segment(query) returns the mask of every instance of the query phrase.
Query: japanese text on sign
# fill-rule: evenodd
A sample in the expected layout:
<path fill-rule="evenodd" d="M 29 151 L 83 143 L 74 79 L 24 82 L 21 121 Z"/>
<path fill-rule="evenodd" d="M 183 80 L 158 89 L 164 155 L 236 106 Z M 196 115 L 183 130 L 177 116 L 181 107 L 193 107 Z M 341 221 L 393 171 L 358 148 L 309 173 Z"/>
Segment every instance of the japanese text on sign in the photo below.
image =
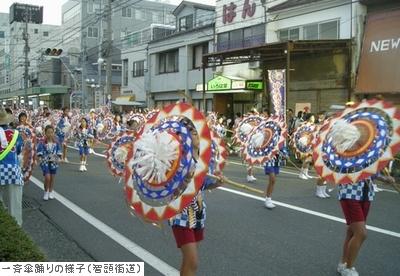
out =
<path fill-rule="evenodd" d="M 236 10 L 237 6 L 235 3 L 232 2 L 228 5 L 223 5 L 222 14 L 222 20 L 223 24 L 230 23 L 232 23 L 233 19 L 236 17 L 236 13 L 235 8 Z M 256 3 L 254 3 L 250 4 L 250 0 L 244 0 L 244 2 L 242 12 L 242 18 L 246 20 L 246 16 L 251 17 L 255 14 L 256 10 Z M 264 4 L 266 0 L 260 0 L 261 3 Z"/>
<path fill-rule="evenodd" d="M 64 262 L 34 263 L 1 262 L 0 263 L 0 275 L 4 276 L 15 275 L 60 275 L 83 274 L 110 275 L 110 274 L 144 276 L 144 262 L 129 262 L 123 263 L 119 262 L 105 263 L 82 263 L 74 262 L 66 263 Z"/>

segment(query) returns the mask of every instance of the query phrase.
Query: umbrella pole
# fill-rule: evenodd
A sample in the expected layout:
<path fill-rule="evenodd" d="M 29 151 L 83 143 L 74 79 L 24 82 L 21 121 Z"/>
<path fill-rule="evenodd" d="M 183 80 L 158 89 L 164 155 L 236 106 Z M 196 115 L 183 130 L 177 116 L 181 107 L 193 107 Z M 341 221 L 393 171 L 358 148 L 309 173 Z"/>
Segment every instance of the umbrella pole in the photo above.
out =
<path fill-rule="evenodd" d="M 303 174 L 305 175 L 303 171 L 294 163 L 289 159 L 286 160 L 290 163 L 296 168 Z"/>
<path fill-rule="evenodd" d="M 73 162 L 69 162 L 61 161 L 58 163 L 63 164 L 78 165 L 83 165 L 81 163 Z M 88 164 L 85 164 L 86 167 Z"/>
<path fill-rule="evenodd" d="M 390 176 L 390 172 L 389 172 L 388 168 L 384 167 L 386 168 L 383 168 L 382 172 L 383 170 L 383 172 L 386 176 Z M 392 183 L 393 187 L 397 190 L 395 191 L 399 191 L 397 192 L 400 193 L 400 189 L 397 187 L 396 183 Z"/>
<path fill-rule="evenodd" d="M 238 183 L 228 180 L 226 183 L 237 187 L 251 191 L 262 195 L 265 193 L 261 190 L 260 190 Z M 220 179 L 219 177 L 211 174 L 207 174 L 208 177 L 218 180 Z"/>

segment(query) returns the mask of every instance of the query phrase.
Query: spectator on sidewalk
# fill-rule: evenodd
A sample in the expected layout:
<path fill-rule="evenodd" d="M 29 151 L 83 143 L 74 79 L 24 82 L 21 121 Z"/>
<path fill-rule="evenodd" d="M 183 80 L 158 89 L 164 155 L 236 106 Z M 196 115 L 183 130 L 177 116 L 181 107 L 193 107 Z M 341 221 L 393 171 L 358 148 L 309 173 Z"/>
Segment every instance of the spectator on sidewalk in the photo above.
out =
<path fill-rule="evenodd" d="M 10 215 L 16 219 L 17 222 L 21 227 L 22 223 L 22 191 L 24 183 L 18 155 L 22 153 L 22 139 L 17 130 L 12 129 L 9 125 L 14 119 L 14 117 L 6 112 L 4 108 L 0 108 L 0 185 L 5 187 L 3 191 L 8 199 L 8 211 Z"/>

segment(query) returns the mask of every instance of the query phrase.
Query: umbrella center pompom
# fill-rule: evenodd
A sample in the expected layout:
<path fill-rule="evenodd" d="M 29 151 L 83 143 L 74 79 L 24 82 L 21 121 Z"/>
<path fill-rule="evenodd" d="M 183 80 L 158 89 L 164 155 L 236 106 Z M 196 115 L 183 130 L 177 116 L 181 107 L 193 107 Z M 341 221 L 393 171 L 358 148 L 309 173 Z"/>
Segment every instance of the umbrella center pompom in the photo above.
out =
<path fill-rule="evenodd" d="M 331 130 L 332 144 L 336 149 L 339 153 L 342 153 L 349 149 L 351 149 L 354 145 L 360 138 L 361 134 L 356 126 L 350 123 L 349 123 L 343 119 L 340 119 L 333 125 Z"/>
<path fill-rule="evenodd" d="M 253 128 L 254 127 L 249 124 L 249 123 L 245 123 L 241 125 L 239 130 L 241 131 L 239 132 L 245 135 L 249 135 Z"/>
<path fill-rule="evenodd" d="M 123 146 L 121 146 L 117 148 L 115 152 L 115 160 L 121 164 L 125 164 L 127 159 L 128 151 L 127 147 Z"/>
<path fill-rule="evenodd" d="M 104 127 L 105 126 L 101 123 L 100 122 L 97 126 L 97 132 L 101 133 L 103 131 Z"/>
<path fill-rule="evenodd" d="M 310 140 L 308 136 L 302 136 L 298 141 L 299 145 L 304 148 L 307 147 L 308 143 L 309 145 L 309 140 Z"/>
<path fill-rule="evenodd" d="M 165 131 L 158 132 L 157 130 L 153 132 L 148 132 L 142 135 L 135 143 L 135 159 L 133 162 L 137 174 L 145 181 L 150 182 L 164 183 L 168 179 L 167 172 L 171 169 L 173 161 L 179 157 L 180 144 L 174 135 Z"/>
<path fill-rule="evenodd" d="M 261 148 L 263 146 L 265 138 L 265 134 L 261 132 L 257 132 L 259 133 L 254 134 L 252 138 L 251 143 L 254 148 Z"/>

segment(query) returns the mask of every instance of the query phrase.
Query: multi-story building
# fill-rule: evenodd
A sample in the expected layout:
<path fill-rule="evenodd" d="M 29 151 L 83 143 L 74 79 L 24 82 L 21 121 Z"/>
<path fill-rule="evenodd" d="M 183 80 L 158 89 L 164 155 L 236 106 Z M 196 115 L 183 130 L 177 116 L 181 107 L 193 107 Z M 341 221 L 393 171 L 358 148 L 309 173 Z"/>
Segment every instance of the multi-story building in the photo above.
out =
<path fill-rule="evenodd" d="M 5 94 L 6 92 L 5 84 L 9 82 L 10 68 L 9 43 L 9 17 L 8 13 L 0 13 L 0 86 L 1 90 L 0 91 L 0 95 Z M 1 103 L 4 105 L 7 103 L 5 101 Z"/>
<path fill-rule="evenodd" d="M 174 18 L 171 12 L 175 9 L 176 5 L 170 5 L 167 1 L 163 2 L 145 1 L 136 2 L 126 1 L 110 1 L 104 0 L 82 1 L 70 0 L 62 6 L 63 46 L 68 56 L 68 61 L 72 66 L 82 64 L 82 52 L 86 49 L 86 56 L 97 64 L 96 60 L 100 58 L 106 59 L 108 56 L 112 58 L 112 65 L 114 69 L 121 68 L 122 64 L 121 59 L 120 52 L 129 35 L 155 24 L 169 25 L 174 24 Z M 89 99 L 89 107 L 97 106 L 99 103 L 104 102 L 104 95 L 110 94 L 113 102 L 117 104 L 126 100 L 120 95 L 121 78 L 115 83 L 114 78 L 122 72 L 113 71 L 113 80 L 111 91 L 105 91 L 106 81 L 105 72 L 97 65 L 97 75 L 92 78 L 87 78 L 90 80 L 94 79 L 99 87 L 96 92 L 91 89 L 91 84 L 83 84 L 83 86 L 89 85 L 88 94 Z M 107 29 L 109 12 L 111 15 L 111 44 L 107 40 L 108 33 Z M 111 11 L 109 9 L 109 2 L 112 2 Z M 93 97 L 93 103 L 90 102 Z"/>
<path fill-rule="evenodd" d="M 122 92 L 126 95 L 135 95 L 136 101 L 145 101 L 149 107 L 162 106 L 179 101 L 193 99 L 194 104 L 198 109 L 203 110 L 205 104 L 209 111 L 212 107 L 212 94 L 203 95 L 199 86 L 202 78 L 202 55 L 213 51 L 213 40 L 215 7 L 183 0 L 173 12 L 175 24 L 173 28 L 161 25 L 155 25 L 130 35 L 122 52 L 123 70 Z M 212 78 L 214 71 L 210 68 L 205 71 L 206 78 Z M 183 92 L 189 97 L 187 99 Z"/>
<path fill-rule="evenodd" d="M 118 48 L 121 48 L 123 38 L 127 35 L 135 31 L 146 28 L 152 23 L 161 24 L 170 24 L 174 22 L 171 12 L 175 9 L 175 5 L 168 4 L 167 2 L 141 1 L 137 2 L 129 1 L 116 1 L 100 0 L 84 1 L 70 0 L 62 6 L 63 47 L 67 52 L 76 53 L 80 53 L 83 48 L 83 39 L 85 36 L 85 43 L 88 49 L 99 46 L 99 41 L 103 41 L 107 39 L 107 27 L 108 3 L 112 2 L 111 16 L 113 45 Z"/>
<path fill-rule="evenodd" d="M 223 74 L 219 80 L 208 80 L 208 92 L 214 91 L 214 108 L 222 113 L 247 112 L 253 105 L 259 109 L 270 108 L 268 81 L 268 70 L 285 69 L 286 107 L 298 111 L 307 106 L 314 112 L 321 110 L 330 110 L 331 105 L 336 104 L 344 106 L 347 101 L 355 100 L 354 93 L 366 97 L 365 94 L 373 94 L 371 88 L 375 89 L 375 94 L 380 93 L 399 91 L 398 79 L 393 74 L 398 71 L 398 63 L 390 62 L 398 58 L 399 31 L 398 24 L 399 12 L 391 11 L 400 8 L 398 1 L 390 0 L 378 1 L 372 0 L 356 1 L 336 0 L 338 1 L 318 0 L 255 1 L 249 0 L 234 1 L 222 0 L 216 2 L 215 51 L 204 56 L 206 67 L 218 64 L 217 70 Z M 368 45 L 363 45 L 364 33 L 370 27 L 365 23 L 376 16 L 371 13 L 379 11 L 387 21 L 379 27 L 381 31 L 370 31 L 377 37 L 371 38 Z M 382 56 L 375 59 L 374 66 L 359 64 L 360 56 L 367 56 L 369 51 L 378 49 Z M 247 82 L 253 83 L 257 76 L 262 83 L 262 90 L 248 91 Z M 385 81 L 378 80 L 376 76 L 382 76 L 383 69 L 392 73 Z M 379 85 L 368 85 L 361 88 L 361 79 L 370 80 Z M 237 78 L 241 79 L 241 85 L 247 86 L 244 90 L 237 85 Z M 361 76 L 360 72 L 370 73 L 366 75 Z M 260 84 L 251 86 L 261 88 Z M 394 102 L 395 98 L 387 94 Z M 373 78 L 370 72 L 375 72 Z"/>
<path fill-rule="evenodd" d="M 18 20 L 12 20 L 5 22 L 5 16 L 1 20 L 2 28 L 5 28 L 1 51 L 4 51 L 4 66 L 0 66 L 0 75 L 5 77 L 0 82 L 0 99 L 4 105 L 14 106 L 15 103 L 20 103 L 29 108 L 34 108 L 41 104 L 48 104 L 55 101 L 60 106 L 62 95 L 67 93 L 68 87 L 55 86 L 50 83 L 43 80 L 41 84 L 36 83 L 39 73 L 39 63 L 46 59 L 42 52 L 47 48 L 53 48 L 60 40 L 61 26 L 34 23 L 33 20 L 29 20 L 27 25 L 24 21 Z M 29 7 L 29 12 L 39 7 L 30 5 L 12 4 L 21 7 Z M 28 59 L 26 63 L 25 55 L 26 39 L 28 42 Z M 30 98 L 28 103 L 23 102 L 26 95 Z M 27 77 L 25 80 L 25 72 L 26 68 L 28 73 Z M 29 85 L 25 86 L 26 80 Z M 40 90 L 38 85 L 42 85 Z"/>

